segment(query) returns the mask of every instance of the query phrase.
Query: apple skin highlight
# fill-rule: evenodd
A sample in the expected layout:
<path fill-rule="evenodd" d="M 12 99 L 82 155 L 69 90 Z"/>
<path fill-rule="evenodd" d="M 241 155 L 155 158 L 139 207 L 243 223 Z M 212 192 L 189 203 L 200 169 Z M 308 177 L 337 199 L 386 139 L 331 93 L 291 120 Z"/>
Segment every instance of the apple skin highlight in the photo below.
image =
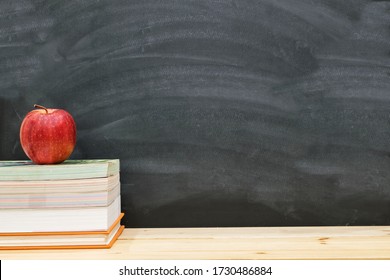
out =
<path fill-rule="evenodd" d="M 36 109 L 28 113 L 23 120 L 20 129 L 20 140 L 22 148 L 28 157 L 36 164 L 57 164 L 67 160 L 73 151 L 76 144 L 76 125 L 74 119 L 67 111 L 60 109 L 51 109 L 38 105 L 34 105 Z"/>

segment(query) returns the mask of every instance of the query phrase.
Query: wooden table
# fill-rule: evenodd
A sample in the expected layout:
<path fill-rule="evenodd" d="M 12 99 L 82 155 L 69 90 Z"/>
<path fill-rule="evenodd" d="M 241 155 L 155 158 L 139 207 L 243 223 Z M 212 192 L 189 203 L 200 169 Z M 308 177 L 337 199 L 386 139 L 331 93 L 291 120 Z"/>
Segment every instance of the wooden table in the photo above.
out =
<path fill-rule="evenodd" d="M 247 228 L 186 228 L 126 229 L 111 249 L 75 250 L 52 250 L 0 251 L 0 259 L 107 259 L 137 259 L 141 260 L 152 259 L 276 259 L 390 259 L 390 226 L 382 226 L 360 227 L 349 226 L 347 227 L 269 227 Z"/>

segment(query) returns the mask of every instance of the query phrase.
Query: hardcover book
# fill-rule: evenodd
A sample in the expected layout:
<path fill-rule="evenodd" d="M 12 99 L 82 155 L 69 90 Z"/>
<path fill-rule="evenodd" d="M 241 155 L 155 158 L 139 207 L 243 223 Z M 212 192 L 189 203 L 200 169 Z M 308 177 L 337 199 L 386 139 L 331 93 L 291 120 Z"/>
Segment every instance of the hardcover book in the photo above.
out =
<path fill-rule="evenodd" d="M 123 216 L 123 212 L 110 227 L 107 231 L 87 231 L 65 232 L 47 232 L 25 233 L 27 232 L 19 233 L 0 233 L 0 250 L 43 249 L 75 249 L 90 248 L 88 249 L 97 248 L 110 248 L 122 232 L 125 227 L 120 225 L 120 222 Z"/>

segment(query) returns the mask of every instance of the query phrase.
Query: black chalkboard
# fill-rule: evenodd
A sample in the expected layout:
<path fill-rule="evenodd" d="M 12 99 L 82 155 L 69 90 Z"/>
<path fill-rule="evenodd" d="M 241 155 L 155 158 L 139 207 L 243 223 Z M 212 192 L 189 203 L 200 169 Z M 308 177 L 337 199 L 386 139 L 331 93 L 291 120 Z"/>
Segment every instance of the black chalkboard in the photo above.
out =
<path fill-rule="evenodd" d="M 19 142 L 19 127 L 22 119 L 35 103 L 68 110 L 74 117 L 78 126 L 78 143 L 72 158 L 119 158 L 121 162 L 122 200 L 126 227 L 346 225 L 390 225 L 390 1 L 338 0 L 276 0 L 116 1 L 110 0 L 56 1 L 0 0 L 0 159 L 26 159 Z"/>

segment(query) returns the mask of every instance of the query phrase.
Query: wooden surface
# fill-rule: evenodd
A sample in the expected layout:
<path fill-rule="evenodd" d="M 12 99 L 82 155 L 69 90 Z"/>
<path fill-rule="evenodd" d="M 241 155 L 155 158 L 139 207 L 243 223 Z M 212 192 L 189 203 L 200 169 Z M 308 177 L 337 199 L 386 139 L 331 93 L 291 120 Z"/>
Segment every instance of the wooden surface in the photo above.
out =
<path fill-rule="evenodd" d="M 0 259 L 390 259 L 390 226 L 356 227 L 281 227 L 247 228 L 186 228 L 126 229 L 111 249 L 73 250 L 0 251 Z"/>

